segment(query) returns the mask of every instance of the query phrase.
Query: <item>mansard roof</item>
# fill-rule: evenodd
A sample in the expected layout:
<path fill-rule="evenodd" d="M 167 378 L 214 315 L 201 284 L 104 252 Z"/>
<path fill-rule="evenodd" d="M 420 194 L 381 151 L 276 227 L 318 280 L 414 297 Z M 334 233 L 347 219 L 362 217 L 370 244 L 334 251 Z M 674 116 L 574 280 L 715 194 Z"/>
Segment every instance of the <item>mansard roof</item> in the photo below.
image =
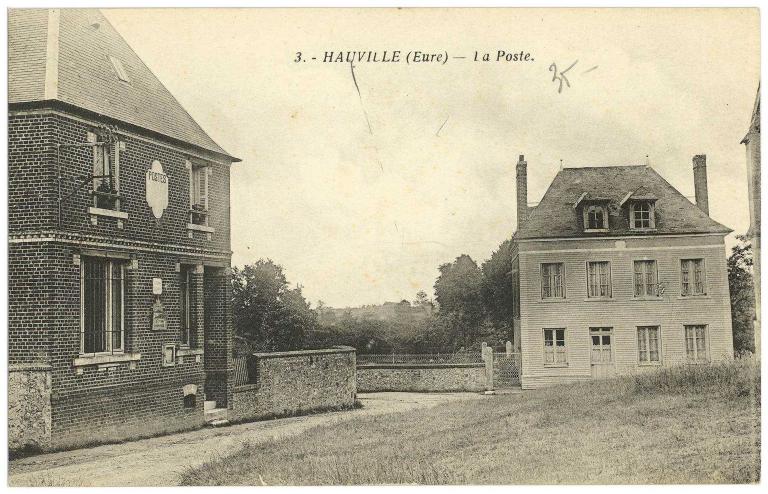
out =
<path fill-rule="evenodd" d="M 239 161 L 224 150 L 201 128 L 143 62 L 101 13 L 95 9 L 9 9 L 9 105 L 48 102 L 59 102 L 141 128 L 202 149 Z"/>
<path fill-rule="evenodd" d="M 650 166 L 607 166 L 603 167 L 563 168 L 556 176 L 540 202 L 530 213 L 527 219 L 514 235 L 516 240 L 544 238 L 555 238 L 648 235 L 648 231 L 639 231 L 629 228 L 628 211 L 630 200 L 649 200 L 655 203 L 655 229 L 651 234 L 729 234 L 731 230 L 712 219 L 673 187 Z M 573 206 L 580 200 L 584 203 L 584 197 L 596 197 L 608 200 L 609 230 L 603 233 L 585 232 L 579 220 L 580 209 Z"/>

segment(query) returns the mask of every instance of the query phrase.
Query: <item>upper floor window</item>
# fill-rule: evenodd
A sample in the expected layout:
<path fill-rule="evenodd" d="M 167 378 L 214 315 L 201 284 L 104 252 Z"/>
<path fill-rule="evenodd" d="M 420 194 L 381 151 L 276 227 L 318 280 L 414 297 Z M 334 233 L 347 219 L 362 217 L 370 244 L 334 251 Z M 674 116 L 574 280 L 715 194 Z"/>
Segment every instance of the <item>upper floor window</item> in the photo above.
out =
<path fill-rule="evenodd" d="M 190 223 L 200 225 L 208 225 L 208 213 L 209 181 L 210 167 L 203 165 L 196 165 L 192 164 L 190 174 Z"/>
<path fill-rule="evenodd" d="M 563 263 L 543 263 L 541 266 L 541 299 L 565 298 L 565 288 L 564 275 L 565 269 Z"/>
<path fill-rule="evenodd" d="M 634 202 L 630 204 L 630 227 L 633 229 L 651 229 L 655 228 L 654 211 L 654 203 L 647 201 L 642 201 L 638 202 Z"/>
<path fill-rule="evenodd" d="M 115 146 L 108 142 L 100 141 L 93 133 L 88 137 L 92 141 L 93 157 L 93 190 L 92 194 L 93 198 L 93 206 L 101 209 L 120 210 L 119 182 L 119 161 L 117 157 L 118 146 Z"/>
<path fill-rule="evenodd" d="M 660 295 L 657 270 L 657 264 L 655 260 L 636 260 L 634 263 L 634 297 L 655 297 Z"/>
<path fill-rule="evenodd" d="M 81 353 L 88 354 L 111 352 L 122 352 L 124 339 L 123 322 L 123 311 L 125 294 L 124 273 L 124 263 L 114 260 L 96 257 L 82 257 L 80 262 L 81 270 Z"/>
<path fill-rule="evenodd" d="M 706 276 L 704 259 L 685 259 L 681 260 L 681 296 L 687 296 L 706 295 Z"/>
<path fill-rule="evenodd" d="M 608 218 L 606 209 L 604 205 L 589 205 L 584 207 L 584 226 L 585 230 L 608 230 Z"/>
<path fill-rule="evenodd" d="M 612 296 L 610 263 L 606 261 L 587 262 L 587 273 L 588 297 L 593 298 L 609 298 Z"/>

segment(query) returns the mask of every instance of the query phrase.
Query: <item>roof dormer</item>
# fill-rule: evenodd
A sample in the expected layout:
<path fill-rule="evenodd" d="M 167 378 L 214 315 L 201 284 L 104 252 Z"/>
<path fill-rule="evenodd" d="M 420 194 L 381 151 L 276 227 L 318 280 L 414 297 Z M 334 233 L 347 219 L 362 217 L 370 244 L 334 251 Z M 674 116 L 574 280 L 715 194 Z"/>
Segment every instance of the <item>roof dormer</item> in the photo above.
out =
<path fill-rule="evenodd" d="M 596 197 L 591 196 L 585 191 L 572 207 L 581 213 L 583 231 L 589 233 L 594 233 L 609 232 L 608 198 Z"/>
<path fill-rule="evenodd" d="M 620 203 L 620 207 L 627 206 L 628 216 L 628 222 L 631 230 L 655 230 L 656 226 L 655 217 L 655 204 L 658 197 L 641 189 L 628 193 Z"/>

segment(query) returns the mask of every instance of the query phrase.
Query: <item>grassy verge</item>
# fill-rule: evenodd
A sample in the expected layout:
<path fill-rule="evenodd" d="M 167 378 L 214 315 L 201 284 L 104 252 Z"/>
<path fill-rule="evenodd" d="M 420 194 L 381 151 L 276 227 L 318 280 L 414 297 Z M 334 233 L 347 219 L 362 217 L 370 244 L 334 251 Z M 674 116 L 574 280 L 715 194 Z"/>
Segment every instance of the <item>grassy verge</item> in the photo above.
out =
<path fill-rule="evenodd" d="M 186 471 L 181 478 L 184 485 L 504 484 L 643 483 L 751 483 L 759 481 L 760 425 L 760 394 L 759 365 L 745 360 L 723 364 L 662 369 L 642 375 L 557 387 L 515 395 L 492 396 L 483 401 L 459 401 L 411 412 L 358 418 L 330 426 L 312 429 L 301 436 L 247 445 L 225 457 Z"/>

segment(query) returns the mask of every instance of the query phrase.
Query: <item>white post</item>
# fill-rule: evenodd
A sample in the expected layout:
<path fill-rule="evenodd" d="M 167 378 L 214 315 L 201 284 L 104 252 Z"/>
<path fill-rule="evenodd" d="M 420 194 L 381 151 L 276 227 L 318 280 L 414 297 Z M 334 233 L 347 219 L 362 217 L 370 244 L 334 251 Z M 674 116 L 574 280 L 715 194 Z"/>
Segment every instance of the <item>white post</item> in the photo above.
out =
<path fill-rule="evenodd" d="M 513 351 L 513 349 L 511 341 L 507 341 L 506 344 L 506 353 L 507 357 L 510 357 Z"/>

